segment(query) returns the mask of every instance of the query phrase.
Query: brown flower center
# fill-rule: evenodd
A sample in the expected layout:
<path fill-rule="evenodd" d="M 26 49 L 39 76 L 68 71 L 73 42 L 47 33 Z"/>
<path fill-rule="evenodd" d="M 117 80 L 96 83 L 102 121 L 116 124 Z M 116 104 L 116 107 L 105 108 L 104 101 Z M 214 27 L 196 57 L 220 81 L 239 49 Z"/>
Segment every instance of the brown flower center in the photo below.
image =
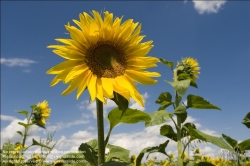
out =
<path fill-rule="evenodd" d="M 125 56 L 122 50 L 112 45 L 111 43 L 107 42 L 97 42 L 96 44 L 89 48 L 86 54 L 86 62 L 89 68 L 97 77 L 114 78 L 116 77 L 124 74 L 126 67 L 126 63 Z"/>

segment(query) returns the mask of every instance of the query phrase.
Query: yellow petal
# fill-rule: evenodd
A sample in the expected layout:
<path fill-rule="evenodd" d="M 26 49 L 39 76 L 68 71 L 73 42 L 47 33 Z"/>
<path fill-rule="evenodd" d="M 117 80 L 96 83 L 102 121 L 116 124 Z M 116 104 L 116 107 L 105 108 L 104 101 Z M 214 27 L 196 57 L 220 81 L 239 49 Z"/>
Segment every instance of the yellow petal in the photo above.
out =
<path fill-rule="evenodd" d="M 65 61 L 53 67 L 46 72 L 48 74 L 58 74 L 67 69 L 72 68 L 75 66 L 80 65 L 78 64 L 83 64 L 84 62 L 77 60 L 69 60 Z"/>
<path fill-rule="evenodd" d="M 88 67 L 86 63 L 83 64 L 75 67 L 68 73 L 68 74 L 65 80 L 65 83 L 67 83 L 79 75 L 89 69 L 88 68 Z"/>
<path fill-rule="evenodd" d="M 96 96 L 96 84 L 97 76 L 94 74 L 92 74 L 92 78 L 91 76 L 89 83 L 88 84 L 88 90 L 90 94 L 91 100 L 94 101 Z"/>
<path fill-rule="evenodd" d="M 77 77 L 74 79 L 72 81 L 66 90 L 62 92 L 62 95 L 66 95 L 70 93 L 76 89 L 79 85 L 81 83 L 82 79 L 85 79 L 83 78 L 87 76 L 85 75 L 79 75 L 81 76 Z"/>
<path fill-rule="evenodd" d="M 97 78 L 96 84 L 97 90 L 97 98 L 104 103 L 106 103 L 106 102 L 103 96 L 103 90 L 101 78 Z"/>
<path fill-rule="evenodd" d="M 148 85 L 154 84 L 157 83 L 157 80 L 154 80 L 145 74 L 145 72 L 140 72 L 132 70 L 126 70 L 126 74 L 132 79 L 137 82 L 141 84 Z"/>
<path fill-rule="evenodd" d="M 55 77 L 53 77 L 55 78 L 51 81 L 50 86 L 54 86 L 55 85 L 61 81 L 63 81 L 71 70 L 72 69 L 69 69 L 65 70 L 59 74 Z"/>
<path fill-rule="evenodd" d="M 104 90 L 106 92 L 108 96 L 105 97 L 109 98 L 112 98 L 113 96 L 113 86 L 111 82 L 110 83 L 109 78 L 101 78 L 103 88 L 103 92 Z"/>
<path fill-rule="evenodd" d="M 91 73 L 93 73 L 89 70 L 87 70 L 81 74 L 84 76 L 85 74 L 85 76 L 81 82 L 79 86 L 77 91 L 77 95 L 76 99 L 78 100 L 82 93 L 83 93 L 87 86 L 87 82 L 88 84 L 90 77 L 91 79 Z"/>

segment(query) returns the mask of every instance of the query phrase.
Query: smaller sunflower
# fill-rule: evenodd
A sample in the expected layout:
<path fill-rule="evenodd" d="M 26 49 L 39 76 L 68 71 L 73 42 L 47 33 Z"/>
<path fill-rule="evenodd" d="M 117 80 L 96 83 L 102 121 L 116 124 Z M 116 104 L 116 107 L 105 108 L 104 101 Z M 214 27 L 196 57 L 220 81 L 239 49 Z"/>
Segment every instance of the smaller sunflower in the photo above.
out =
<path fill-rule="evenodd" d="M 182 68 L 182 69 L 178 71 L 178 76 L 181 75 L 183 76 L 183 74 L 188 74 L 192 80 L 193 78 L 194 82 L 197 77 L 198 79 L 198 74 L 200 74 L 199 69 L 200 71 L 200 67 L 198 61 L 196 59 L 188 57 L 189 58 L 184 58 L 181 62 L 177 64 L 177 68 Z"/>
<path fill-rule="evenodd" d="M 37 104 L 35 109 L 33 113 L 34 117 L 33 115 L 33 121 L 35 121 L 38 125 L 45 126 L 46 122 L 45 119 L 48 120 L 48 117 L 49 119 L 51 109 L 49 108 L 48 107 L 48 103 L 45 99 L 43 102 Z"/>

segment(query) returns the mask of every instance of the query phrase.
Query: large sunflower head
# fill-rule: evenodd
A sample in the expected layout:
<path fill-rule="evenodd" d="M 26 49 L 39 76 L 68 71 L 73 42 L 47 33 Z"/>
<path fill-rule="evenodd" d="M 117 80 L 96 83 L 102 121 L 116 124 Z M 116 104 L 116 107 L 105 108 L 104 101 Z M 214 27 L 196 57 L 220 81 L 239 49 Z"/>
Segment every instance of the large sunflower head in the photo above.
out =
<path fill-rule="evenodd" d="M 179 68 L 180 69 L 178 73 L 178 77 L 181 74 L 187 74 L 189 75 L 191 79 L 196 80 L 194 79 L 198 78 L 198 74 L 200 74 L 199 69 L 200 71 L 200 67 L 198 61 L 196 59 L 188 57 L 188 58 L 181 59 L 183 60 L 177 64 L 177 68 Z"/>
<path fill-rule="evenodd" d="M 49 108 L 48 107 L 48 103 L 45 99 L 43 102 L 36 104 L 36 107 L 34 111 L 33 112 L 33 121 L 37 123 L 37 124 L 41 126 L 45 126 L 46 122 L 46 121 L 44 120 L 49 118 L 51 109 Z"/>
<path fill-rule="evenodd" d="M 141 24 L 135 23 L 130 19 L 122 23 L 122 18 L 113 18 L 113 14 L 107 11 L 102 15 L 96 11 L 92 10 L 92 16 L 84 12 L 79 15 L 79 20 L 72 20 L 78 27 L 72 26 L 68 23 L 65 27 L 68 32 L 69 32 L 71 39 L 56 39 L 57 42 L 63 43 L 63 45 L 51 45 L 47 48 L 54 48 L 53 52 L 61 57 L 65 58 L 65 61 L 53 67 L 47 71 L 47 74 L 57 74 L 51 83 L 51 87 L 61 81 L 69 84 L 68 88 L 61 95 L 66 95 L 77 89 L 76 99 L 78 99 L 83 92 L 88 89 L 92 102 L 96 98 L 105 103 L 105 98 L 114 98 L 114 92 L 118 93 L 124 97 L 129 101 L 131 97 L 140 104 L 143 105 L 143 99 L 136 87 L 135 82 L 146 85 L 150 85 L 158 82 L 150 77 L 159 77 L 161 75 L 156 72 L 149 72 L 145 70 L 156 66 L 156 62 L 159 62 L 158 58 L 146 56 L 153 46 L 151 41 L 141 42 L 144 37 L 140 35 L 141 28 Z"/>

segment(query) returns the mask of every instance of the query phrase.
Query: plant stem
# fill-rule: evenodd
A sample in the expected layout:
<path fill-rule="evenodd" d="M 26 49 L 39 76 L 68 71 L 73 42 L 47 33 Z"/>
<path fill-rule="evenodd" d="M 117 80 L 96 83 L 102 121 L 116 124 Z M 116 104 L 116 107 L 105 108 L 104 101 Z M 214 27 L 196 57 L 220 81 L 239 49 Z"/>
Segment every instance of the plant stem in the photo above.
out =
<path fill-rule="evenodd" d="M 103 104 L 97 97 L 96 99 L 96 103 L 97 115 L 97 119 L 98 135 L 98 164 L 99 166 L 103 164 L 105 160 L 104 161 L 105 154 L 105 150 L 104 135 L 103 112 Z"/>
<path fill-rule="evenodd" d="M 30 126 L 30 120 L 33 113 L 33 109 L 31 113 L 29 116 L 28 118 L 27 116 L 27 126 L 25 126 L 25 129 L 23 138 L 22 147 L 24 148 L 27 136 L 28 131 Z"/>
<path fill-rule="evenodd" d="M 178 115 L 177 118 L 177 129 L 176 127 L 177 133 L 177 138 L 178 154 L 178 166 L 183 166 L 182 155 L 182 150 L 181 135 L 181 119 Z M 175 107 L 177 108 L 179 104 L 178 98 L 178 94 L 175 89 Z M 173 71 L 174 75 L 174 82 L 175 82 L 179 81 L 177 79 L 177 73 L 178 69 L 174 69 Z"/>

